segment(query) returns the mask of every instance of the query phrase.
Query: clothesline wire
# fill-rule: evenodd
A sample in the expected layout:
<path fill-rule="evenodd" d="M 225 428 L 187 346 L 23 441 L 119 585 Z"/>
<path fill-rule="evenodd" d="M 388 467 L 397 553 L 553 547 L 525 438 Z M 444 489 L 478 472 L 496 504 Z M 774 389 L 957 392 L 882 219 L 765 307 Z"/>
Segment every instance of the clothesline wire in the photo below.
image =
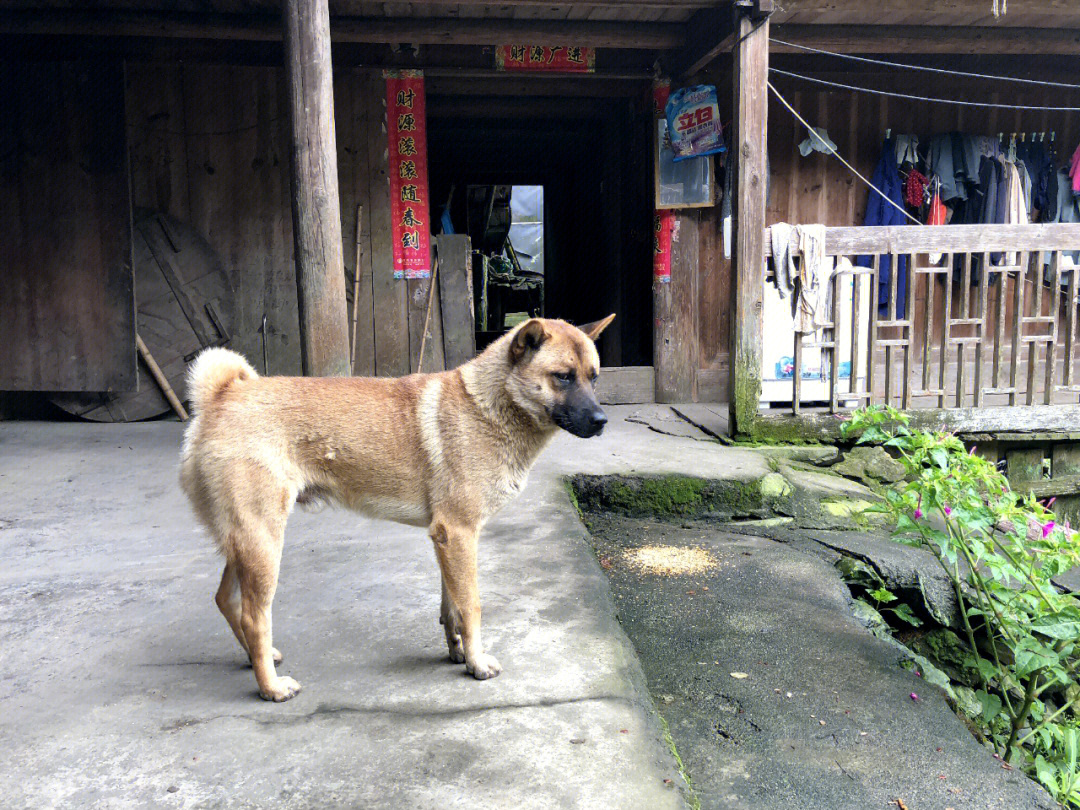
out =
<path fill-rule="evenodd" d="M 816 131 L 798 112 L 775 87 L 771 81 L 766 84 L 777 98 L 807 130 L 813 138 L 817 139 L 826 150 L 835 157 L 858 178 L 871 189 L 876 192 L 887 202 L 899 211 L 908 219 L 917 225 L 923 224 L 909 213 L 863 175 L 847 161 L 828 143 Z"/>
<path fill-rule="evenodd" d="M 1011 110 L 1033 111 L 1080 112 L 1080 107 L 1025 105 L 1016 105 L 988 102 L 978 102 L 955 99 L 950 99 L 930 97 L 887 91 L 835 82 L 780 69 L 771 66 L 769 72 L 817 84 L 853 91 L 923 102 L 949 104 L 962 106 Z"/>
<path fill-rule="evenodd" d="M 1073 89 L 1080 89 L 1080 84 L 1031 79 L 946 69 L 928 66 L 916 65 L 835 52 L 789 42 L 771 37 L 769 42 L 817 54 L 825 55 L 859 62 L 925 72 L 997 81 L 1023 83 L 1043 86 Z"/>

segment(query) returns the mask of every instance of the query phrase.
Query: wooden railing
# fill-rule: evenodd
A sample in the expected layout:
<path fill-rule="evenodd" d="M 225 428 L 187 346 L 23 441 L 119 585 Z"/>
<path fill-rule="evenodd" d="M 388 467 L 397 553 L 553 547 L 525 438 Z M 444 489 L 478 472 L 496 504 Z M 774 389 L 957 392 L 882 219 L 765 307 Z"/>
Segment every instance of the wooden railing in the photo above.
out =
<path fill-rule="evenodd" d="M 837 415 L 863 403 L 888 403 L 911 411 L 919 422 L 970 431 L 1003 430 L 1080 430 L 1080 272 L 1068 252 L 1080 250 L 1080 225 L 827 228 L 824 247 L 828 263 L 845 256 L 853 266 L 833 275 L 830 311 L 820 332 L 795 335 L 792 351 L 794 360 L 788 414 L 763 409 L 759 417 L 763 433 L 797 431 L 807 437 L 834 435 Z M 827 395 L 808 400 L 802 370 L 807 350 L 820 350 Z M 882 257 L 892 257 L 885 306 L 879 311 Z M 897 311 L 898 284 L 906 284 L 906 305 Z M 907 259 L 907 276 L 896 272 L 899 259 Z M 846 284 L 850 290 L 850 305 L 842 291 Z"/>

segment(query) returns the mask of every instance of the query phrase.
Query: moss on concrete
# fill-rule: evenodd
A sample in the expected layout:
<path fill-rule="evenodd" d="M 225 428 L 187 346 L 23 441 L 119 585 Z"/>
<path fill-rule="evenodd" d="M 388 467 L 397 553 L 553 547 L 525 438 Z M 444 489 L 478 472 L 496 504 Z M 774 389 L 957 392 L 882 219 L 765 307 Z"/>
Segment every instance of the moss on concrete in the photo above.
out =
<path fill-rule="evenodd" d="M 580 504 L 578 500 L 576 491 L 572 483 L 569 479 L 563 481 L 564 487 L 571 503 L 580 519 L 584 522 L 584 515 Z"/>
<path fill-rule="evenodd" d="M 636 517 L 681 517 L 705 515 L 720 515 L 730 517 L 754 517 L 763 518 L 773 516 L 775 506 L 791 496 L 793 488 L 780 474 L 770 473 L 762 478 L 748 481 L 736 480 L 707 480 L 679 475 L 643 477 L 611 476 L 577 476 L 572 479 L 579 507 L 587 511 L 605 510 Z"/>

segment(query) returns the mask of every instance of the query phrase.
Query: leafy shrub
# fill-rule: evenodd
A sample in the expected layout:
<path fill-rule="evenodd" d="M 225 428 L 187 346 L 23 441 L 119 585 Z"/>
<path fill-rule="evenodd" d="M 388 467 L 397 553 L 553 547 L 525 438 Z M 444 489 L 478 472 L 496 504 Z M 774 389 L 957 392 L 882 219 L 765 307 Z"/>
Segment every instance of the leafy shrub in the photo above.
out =
<path fill-rule="evenodd" d="M 1030 496 L 1015 494 L 993 463 L 969 451 L 954 434 L 910 429 L 906 414 L 884 405 L 857 410 L 842 427 L 844 437 L 883 445 L 901 460 L 907 469 L 906 482 L 886 491 L 882 510 L 895 521 L 895 540 L 933 553 L 956 591 L 967 658 L 963 664 L 978 674 L 981 715 L 975 719 L 985 737 L 1004 761 L 1020 767 L 1043 784 L 1061 803 L 1080 809 L 1080 732 L 1076 718 L 1080 695 L 1077 672 L 1080 661 L 1080 599 L 1057 588 L 1051 579 L 1080 563 L 1080 537 L 1067 526 L 1057 526 L 1053 513 Z"/>

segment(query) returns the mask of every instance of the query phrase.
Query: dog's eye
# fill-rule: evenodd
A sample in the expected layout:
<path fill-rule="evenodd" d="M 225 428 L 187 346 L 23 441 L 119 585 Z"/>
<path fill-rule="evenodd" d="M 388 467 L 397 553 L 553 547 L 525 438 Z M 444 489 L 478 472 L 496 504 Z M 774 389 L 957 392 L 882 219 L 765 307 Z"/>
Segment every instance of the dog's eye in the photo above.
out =
<path fill-rule="evenodd" d="M 559 383 L 563 385 L 568 385 L 574 381 L 574 372 L 572 371 L 560 372 L 553 372 L 552 377 Z"/>

